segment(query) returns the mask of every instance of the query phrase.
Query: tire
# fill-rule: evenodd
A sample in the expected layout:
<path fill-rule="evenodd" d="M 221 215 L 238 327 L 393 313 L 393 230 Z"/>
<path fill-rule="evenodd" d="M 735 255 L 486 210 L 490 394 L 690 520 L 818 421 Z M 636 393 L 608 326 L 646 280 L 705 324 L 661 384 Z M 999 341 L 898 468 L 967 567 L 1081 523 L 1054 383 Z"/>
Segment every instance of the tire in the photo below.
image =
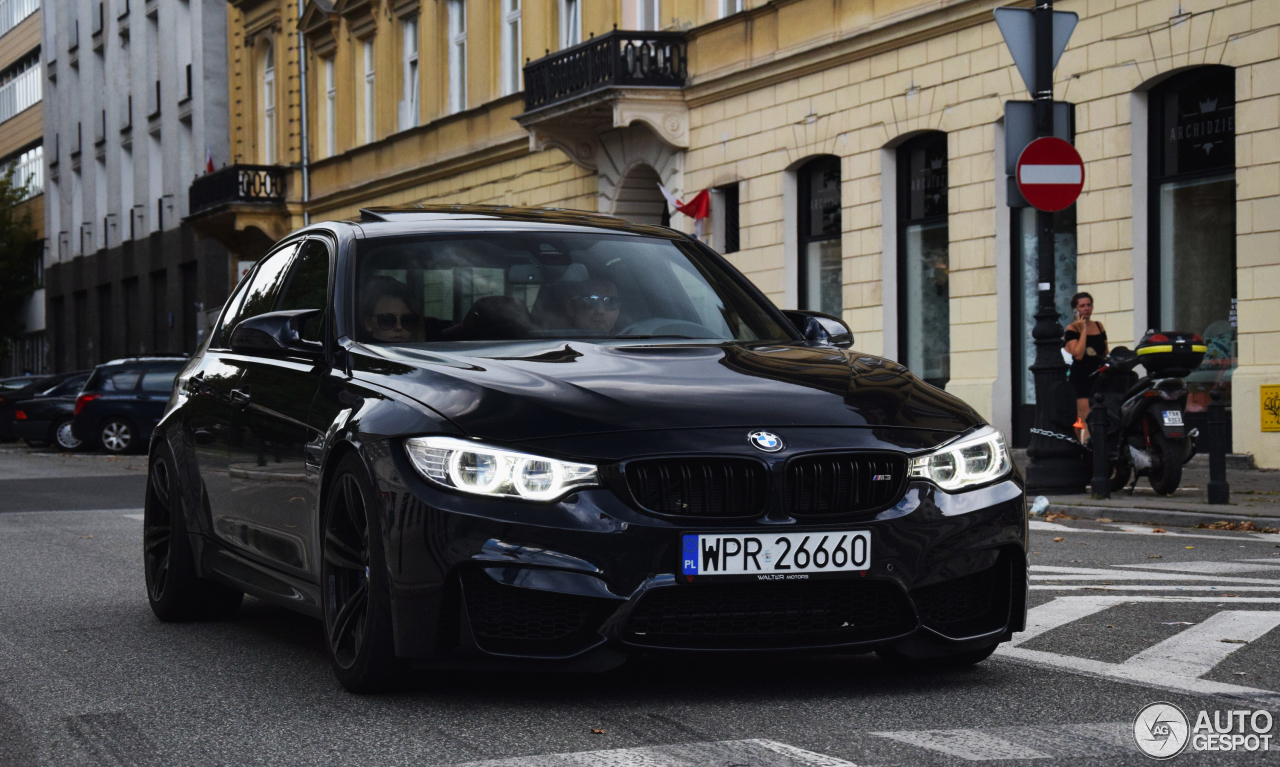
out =
<path fill-rule="evenodd" d="M 137 429 L 130 420 L 117 417 L 105 419 L 100 425 L 98 431 L 98 444 L 106 452 L 114 454 L 124 454 L 134 450 L 138 441 Z"/>
<path fill-rule="evenodd" d="M 876 654 L 884 661 L 892 665 L 906 669 L 926 671 L 942 671 L 966 668 L 980 663 L 992 655 L 999 645 L 993 644 L 987 647 L 932 658 L 918 659 L 902 654 L 892 647 L 885 647 L 876 650 Z"/>
<path fill-rule="evenodd" d="M 78 450 L 83 443 L 73 435 L 71 428 L 71 419 L 66 419 L 56 423 L 51 431 L 53 435 L 53 443 L 62 451 L 68 452 Z"/>
<path fill-rule="evenodd" d="M 1132 473 L 1132 467 L 1127 463 L 1122 465 L 1117 462 L 1112 464 L 1111 472 L 1111 476 L 1109 484 L 1110 491 L 1114 493 L 1122 491 L 1127 485 L 1130 480 Z"/>
<path fill-rule="evenodd" d="M 1158 495 L 1169 496 L 1174 494 L 1180 483 L 1182 474 L 1184 450 L 1178 442 L 1165 436 L 1156 425 L 1151 438 L 1156 455 L 1148 475 L 1149 484 Z"/>
<path fill-rule="evenodd" d="M 376 497 L 362 462 L 355 454 L 350 454 L 339 462 L 327 495 L 322 525 L 324 544 L 321 562 L 321 578 L 325 643 L 336 677 L 347 690 L 354 693 L 384 692 L 404 677 L 404 664 L 395 656 L 389 585 L 378 516 L 373 501 Z"/>
<path fill-rule="evenodd" d="M 223 585 L 197 577 L 193 555 L 180 502 L 181 494 L 175 462 L 167 448 L 161 445 L 150 463 L 144 506 L 144 570 L 149 604 L 156 617 L 165 622 L 226 619 L 236 615 L 243 598 L 243 593 Z"/>

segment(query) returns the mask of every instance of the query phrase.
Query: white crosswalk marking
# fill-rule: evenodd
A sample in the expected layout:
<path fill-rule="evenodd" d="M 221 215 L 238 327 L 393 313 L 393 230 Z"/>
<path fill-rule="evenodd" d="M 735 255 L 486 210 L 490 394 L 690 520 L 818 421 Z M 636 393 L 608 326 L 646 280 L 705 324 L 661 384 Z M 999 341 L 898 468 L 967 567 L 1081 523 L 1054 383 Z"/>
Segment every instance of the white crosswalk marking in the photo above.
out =
<path fill-rule="evenodd" d="M 1124 661 L 1126 666 L 1146 669 L 1155 672 L 1182 676 L 1201 677 L 1243 645 L 1222 640 L 1241 640 L 1246 643 L 1260 638 L 1280 624 L 1280 611 L 1224 611 L 1211 616 L 1208 620 L 1190 627 Z"/>
<path fill-rule="evenodd" d="M 1149 602 L 1221 603 L 1221 597 L 1119 595 L 1063 596 L 1032 608 L 1028 614 L 1028 631 L 1015 635 L 1013 641 L 997 648 L 996 657 L 1179 692 L 1221 697 L 1273 706 L 1280 705 L 1280 693 L 1254 688 L 1217 682 L 1200 678 L 1243 644 L 1221 642 L 1221 639 L 1237 639 L 1246 643 L 1256 640 L 1280 624 L 1280 611 L 1227 611 L 1188 629 L 1122 663 L 1113 663 L 1026 648 L 1021 646 L 1047 632 L 1110 608 L 1128 603 Z M 1280 599 L 1271 597 L 1233 597 L 1231 603 L 1280 604 Z M 1234 631 L 1242 636 L 1225 636 Z"/>
<path fill-rule="evenodd" d="M 1127 565 L 1119 566 L 1129 569 L 1211 574 L 1217 575 L 1248 572 L 1269 572 L 1280 573 L 1280 563 L 1273 560 L 1265 564 L 1241 562 L 1199 561 L 1172 563 Z"/>
<path fill-rule="evenodd" d="M 753 767 L 858 767 L 852 762 L 767 739 L 751 739 L 578 752 L 509 758 L 456 764 L 451 767 L 706 767 L 710 765 L 749 765 Z"/>
<path fill-rule="evenodd" d="M 1052 758 L 1050 755 L 979 730 L 967 729 L 951 730 L 879 732 L 872 734 L 972 761 L 1012 759 L 1029 759 Z"/>

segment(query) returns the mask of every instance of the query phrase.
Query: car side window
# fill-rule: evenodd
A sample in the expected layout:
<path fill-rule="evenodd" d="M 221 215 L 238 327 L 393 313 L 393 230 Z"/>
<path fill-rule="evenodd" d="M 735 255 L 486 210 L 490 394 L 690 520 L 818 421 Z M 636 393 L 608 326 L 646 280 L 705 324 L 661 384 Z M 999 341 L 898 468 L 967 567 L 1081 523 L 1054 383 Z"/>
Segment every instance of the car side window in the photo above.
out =
<path fill-rule="evenodd" d="M 288 277 L 286 288 L 279 307 L 279 311 L 323 309 L 327 307 L 330 260 L 329 249 L 322 240 L 311 238 L 303 243 Z M 301 337 L 308 341 L 323 341 L 323 315 L 308 321 L 302 328 Z"/>
<path fill-rule="evenodd" d="M 153 368 L 146 371 L 142 376 L 141 387 L 143 391 L 153 393 L 170 393 L 179 368 Z"/>
<path fill-rule="evenodd" d="M 229 311 L 216 340 L 218 346 L 224 348 L 229 347 L 231 334 L 238 323 L 246 319 L 273 311 L 282 291 L 284 280 L 288 273 L 288 267 L 297 248 L 296 241 L 266 256 L 249 278 L 251 282 L 238 299 L 238 304 Z"/>
<path fill-rule="evenodd" d="M 87 375 L 82 375 L 67 379 L 49 391 L 45 393 L 45 396 L 65 396 L 77 393 L 82 389 L 88 377 Z"/>
<path fill-rule="evenodd" d="M 102 378 L 100 390 L 104 392 L 121 391 L 133 391 L 137 386 L 143 372 L 138 369 L 121 369 L 105 374 Z"/>

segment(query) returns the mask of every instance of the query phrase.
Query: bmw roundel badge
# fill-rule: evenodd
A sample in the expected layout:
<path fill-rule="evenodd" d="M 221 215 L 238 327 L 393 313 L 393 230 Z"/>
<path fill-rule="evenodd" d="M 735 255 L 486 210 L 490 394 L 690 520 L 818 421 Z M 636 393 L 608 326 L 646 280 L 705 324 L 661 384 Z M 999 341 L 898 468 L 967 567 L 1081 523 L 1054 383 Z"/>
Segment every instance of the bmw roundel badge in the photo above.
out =
<path fill-rule="evenodd" d="M 759 430 L 751 432 L 748 436 L 749 442 L 758 449 L 770 453 L 777 452 L 783 449 L 785 445 L 781 437 L 768 431 Z"/>

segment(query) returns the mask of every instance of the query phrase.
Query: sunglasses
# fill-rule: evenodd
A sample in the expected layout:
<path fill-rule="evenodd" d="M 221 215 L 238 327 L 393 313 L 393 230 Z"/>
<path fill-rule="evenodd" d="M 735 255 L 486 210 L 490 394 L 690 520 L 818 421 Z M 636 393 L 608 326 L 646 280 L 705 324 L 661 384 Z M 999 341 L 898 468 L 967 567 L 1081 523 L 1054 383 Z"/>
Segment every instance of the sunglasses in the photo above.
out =
<path fill-rule="evenodd" d="M 398 315 L 394 313 L 381 313 L 373 315 L 379 329 L 386 331 L 394 330 L 397 325 L 408 331 L 413 331 L 418 328 L 421 319 L 420 315 L 413 313 Z"/>
<path fill-rule="evenodd" d="M 620 310 L 621 300 L 619 296 L 584 295 L 573 299 L 588 309 L 595 309 L 602 308 L 606 311 L 616 311 Z"/>

